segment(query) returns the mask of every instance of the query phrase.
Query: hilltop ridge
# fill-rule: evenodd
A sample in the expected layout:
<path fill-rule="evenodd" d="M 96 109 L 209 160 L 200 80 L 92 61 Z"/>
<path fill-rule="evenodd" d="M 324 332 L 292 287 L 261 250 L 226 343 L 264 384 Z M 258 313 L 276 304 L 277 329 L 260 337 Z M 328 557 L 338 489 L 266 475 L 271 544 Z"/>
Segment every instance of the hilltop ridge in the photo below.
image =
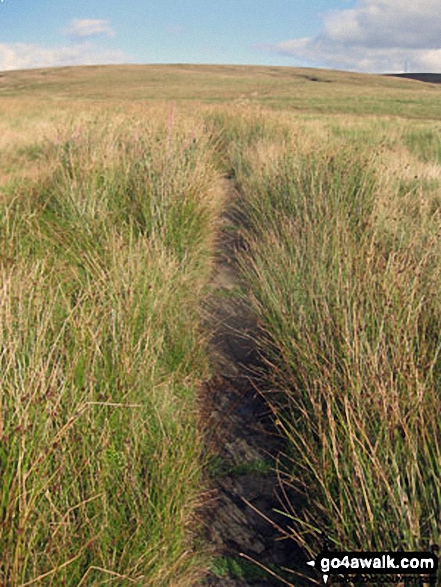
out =
<path fill-rule="evenodd" d="M 116 65 L 82 66 L 10 71 L 0 73 L 0 98 L 24 98 L 39 101 L 56 100 L 60 106 L 84 101 L 115 104 L 165 102 L 175 102 L 180 105 L 209 104 L 231 103 L 241 105 L 255 105 L 292 111 L 325 113 L 331 115 L 340 114 L 386 116 L 413 118 L 439 119 L 441 108 L 441 95 L 438 86 L 433 84 L 420 84 L 402 77 L 366 74 L 320 69 L 265 66 L 213 65 L 172 64 L 168 65 Z"/>
<path fill-rule="evenodd" d="M 398 74 L 388 74 L 389 76 L 404 79 L 408 79 L 428 83 L 437 84 L 441 83 L 441 74 L 437 73 L 402 73 Z"/>

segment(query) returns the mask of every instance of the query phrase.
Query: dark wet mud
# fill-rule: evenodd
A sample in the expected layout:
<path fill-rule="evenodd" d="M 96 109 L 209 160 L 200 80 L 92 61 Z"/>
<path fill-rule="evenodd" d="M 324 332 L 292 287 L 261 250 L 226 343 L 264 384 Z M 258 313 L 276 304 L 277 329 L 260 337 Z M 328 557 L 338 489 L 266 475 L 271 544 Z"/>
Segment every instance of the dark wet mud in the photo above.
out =
<path fill-rule="evenodd" d="M 216 553 L 215 569 L 200 585 L 230 587 L 259 587 L 284 584 L 274 576 L 282 576 L 287 584 L 300 585 L 291 570 L 305 566 L 304 557 L 297 546 L 289 537 L 289 519 L 277 511 L 286 510 L 288 497 L 281 486 L 276 467 L 278 456 L 283 450 L 284 443 L 277 430 L 271 410 L 259 390 L 259 357 L 255 347 L 256 322 L 244 296 L 239 296 L 238 291 L 242 286 L 235 260 L 240 243 L 237 237 L 235 218 L 227 212 L 224 219 L 225 225 L 220 236 L 219 255 L 214 278 L 216 292 L 208 310 L 215 331 L 210 345 L 215 376 L 203 386 L 202 399 L 206 441 L 212 455 L 211 480 L 212 495 L 203 513 L 206 540 Z"/>

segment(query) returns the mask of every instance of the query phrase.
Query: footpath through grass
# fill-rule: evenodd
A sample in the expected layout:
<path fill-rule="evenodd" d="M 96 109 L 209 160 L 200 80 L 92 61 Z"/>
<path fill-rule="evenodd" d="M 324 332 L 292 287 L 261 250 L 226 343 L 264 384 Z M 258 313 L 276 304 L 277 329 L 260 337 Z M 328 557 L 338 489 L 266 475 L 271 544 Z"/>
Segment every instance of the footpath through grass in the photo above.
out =
<path fill-rule="evenodd" d="M 427 130 L 396 125 L 381 129 L 348 120 L 343 128 L 323 120 L 301 125 L 278 116 L 243 113 L 241 117 L 218 110 L 209 121 L 223 135 L 222 160 L 242 195 L 238 203 L 244 247 L 239 259 L 261 330 L 258 343 L 266 363 L 263 383 L 280 429 L 288 442 L 288 453 L 281 466 L 284 483 L 294 488 L 297 497 L 290 510 L 292 538 L 314 556 L 320 548 L 322 531 L 344 550 L 423 550 L 440 541 L 441 520 L 441 356 L 441 303 L 440 192 L 439 139 Z"/>
<path fill-rule="evenodd" d="M 251 304 L 262 328 L 257 342 L 267 366 L 263 383 L 289 448 L 281 467 L 283 482 L 297 491 L 290 512 L 293 539 L 313 555 L 318 551 L 320 529 L 344 549 L 424 549 L 440 540 L 441 501 L 440 346 L 441 319 L 440 190 L 439 88 L 398 80 L 338 73 L 270 68 L 253 69 L 176 67 L 160 69 L 103 68 L 10 73 L 4 78 L 0 128 L 0 585 L 102 585 L 191 586 L 209 565 L 206 547 L 196 541 L 192 518 L 203 491 L 202 472 L 207 462 L 198 428 L 196 388 L 211 372 L 200 309 L 209 289 L 217 221 L 222 204 L 221 174 L 228 175 L 242 194 L 238 206 L 243 246 L 240 261 Z M 180 106 L 146 106 L 143 100 L 182 100 Z M 203 102 L 226 102 L 218 107 L 201 106 Z"/>

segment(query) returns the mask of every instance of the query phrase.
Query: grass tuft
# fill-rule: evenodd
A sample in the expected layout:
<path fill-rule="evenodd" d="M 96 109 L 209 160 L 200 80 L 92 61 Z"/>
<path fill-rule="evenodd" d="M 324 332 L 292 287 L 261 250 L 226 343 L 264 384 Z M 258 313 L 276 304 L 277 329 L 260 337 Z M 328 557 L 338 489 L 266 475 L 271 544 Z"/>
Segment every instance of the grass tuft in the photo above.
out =
<path fill-rule="evenodd" d="M 331 136 L 319 147 L 301 143 L 294 127 L 291 142 L 275 144 L 273 136 L 256 139 L 244 135 L 239 165 L 231 158 L 242 197 L 238 203 L 245 244 L 240 263 L 262 331 L 257 342 L 266 363 L 267 384 L 274 390 L 270 396 L 280 429 L 288 441 L 288 457 L 284 463 L 284 483 L 293 487 L 298 497 L 290 512 L 293 538 L 312 554 L 320 549 L 320 532 L 326 532 L 340 547 L 350 550 L 421 550 L 439 542 L 441 429 L 437 415 L 441 407 L 440 385 L 441 316 L 438 284 L 441 270 L 438 231 L 438 209 L 431 204 L 433 185 L 418 184 L 419 210 L 416 214 L 415 192 L 404 191 L 401 183 L 381 168 L 388 149 L 379 152 L 361 141 L 348 143 L 340 136 Z M 390 214 L 393 205 L 405 197 L 409 205 L 398 207 L 396 216 Z"/>
<path fill-rule="evenodd" d="M 1 205 L 0 404 L 1 469 L 0 500 L 1 536 L 0 582 L 9 585 L 30 585 L 43 581 L 48 585 L 93 585 L 98 584 L 189 585 L 199 574 L 204 554 L 191 551 L 189 525 L 198 499 L 204 455 L 196 421 L 195 396 L 198 383 L 208 375 L 208 362 L 198 309 L 207 291 L 213 252 L 213 234 L 220 203 L 218 175 L 211 162 L 211 150 L 205 138 L 184 121 L 171 130 L 166 124 L 132 125 L 130 120 L 121 120 L 116 127 L 104 118 L 74 131 L 66 129 L 51 146 L 47 174 L 28 188 L 20 187 Z"/>

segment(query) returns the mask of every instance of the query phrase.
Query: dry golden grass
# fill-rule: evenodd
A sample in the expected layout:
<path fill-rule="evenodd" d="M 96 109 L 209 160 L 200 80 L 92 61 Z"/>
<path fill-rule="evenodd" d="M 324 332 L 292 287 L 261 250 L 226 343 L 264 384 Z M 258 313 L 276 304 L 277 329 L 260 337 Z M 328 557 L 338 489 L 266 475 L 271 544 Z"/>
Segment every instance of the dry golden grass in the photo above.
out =
<path fill-rule="evenodd" d="M 73 102 L 110 103 L 125 109 L 129 102 L 165 102 L 174 100 L 193 108 L 198 104 L 242 104 L 267 106 L 279 110 L 291 110 L 303 114 L 317 112 L 324 115 L 354 114 L 358 116 L 404 117 L 438 119 L 441 100 L 440 87 L 434 84 L 426 84 L 410 80 L 344 72 L 276 67 L 165 65 L 102 66 L 30 70 L 3 73 L 0 79 L 0 98 L 12 97 L 27 98 L 45 103 L 52 102 L 55 107 L 73 107 Z"/>
<path fill-rule="evenodd" d="M 441 452 L 440 397 L 441 255 L 440 237 L 441 185 L 440 137 L 431 126 L 399 121 L 346 116 L 340 125 L 333 116 L 283 119 L 263 112 L 240 112 L 220 107 L 211 117 L 211 124 L 222 130 L 225 165 L 242 195 L 238 202 L 245 243 L 240 260 L 249 295 L 262 330 L 257 338 L 266 367 L 263 375 L 278 423 L 289 444 L 279 474 L 297 495 L 288 509 L 293 538 L 313 556 L 321 548 L 320 533 L 324 532 L 343 550 L 424 550 L 441 540 L 440 456 Z"/>
<path fill-rule="evenodd" d="M 0 581 L 15 586 L 44 581 L 48 585 L 98 585 L 112 577 L 116 584 L 140 583 L 157 587 L 192 585 L 207 563 L 204 552 L 192 552 L 187 524 L 199 498 L 202 451 L 196 427 L 194 393 L 198 381 L 210 372 L 199 310 L 210 276 L 217 224 L 223 205 L 222 174 L 232 176 L 242 190 L 249 248 L 241 263 L 250 285 L 250 296 L 267 336 L 259 341 L 288 407 L 280 421 L 293 451 L 292 471 L 284 470 L 289 483 L 311 482 L 301 487 L 313 507 L 303 522 L 333 521 L 335 536 L 346 546 L 392 546 L 399 535 L 407 546 L 417 547 L 430 532 L 434 541 L 439 537 L 439 488 L 430 484 L 439 472 L 440 432 L 433 408 L 439 405 L 438 325 L 441 314 L 439 233 L 441 161 L 437 124 L 441 103 L 440 87 L 405 80 L 307 69 L 224 66 L 114 66 L 11 72 L 0 76 L 0 253 L 1 435 L 9 441 L 0 457 L 2 520 Z M 304 540 L 303 525 L 296 526 L 296 539 Z"/>
<path fill-rule="evenodd" d="M 199 502 L 200 480 L 205 459 L 195 414 L 197 384 L 209 374 L 205 332 L 198 314 L 211 276 L 214 241 L 223 195 L 220 176 L 213 162 L 212 145 L 204 134 L 202 120 L 182 115 L 173 108 L 139 108 L 134 115 L 111 110 L 79 108 L 68 113 L 49 107 L 40 116 L 17 105 L 1 122 L 11 138 L 2 152 L 4 165 L 11 167 L 11 180 L 2 186 L 3 196 L 0 202 L 0 521 L 0 583 L 15 586 L 42 583 L 49 585 L 138 584 L 156 586 L 192 585 L 208 565 L 204 549 L 192 550 L 192 517 Z"/>

